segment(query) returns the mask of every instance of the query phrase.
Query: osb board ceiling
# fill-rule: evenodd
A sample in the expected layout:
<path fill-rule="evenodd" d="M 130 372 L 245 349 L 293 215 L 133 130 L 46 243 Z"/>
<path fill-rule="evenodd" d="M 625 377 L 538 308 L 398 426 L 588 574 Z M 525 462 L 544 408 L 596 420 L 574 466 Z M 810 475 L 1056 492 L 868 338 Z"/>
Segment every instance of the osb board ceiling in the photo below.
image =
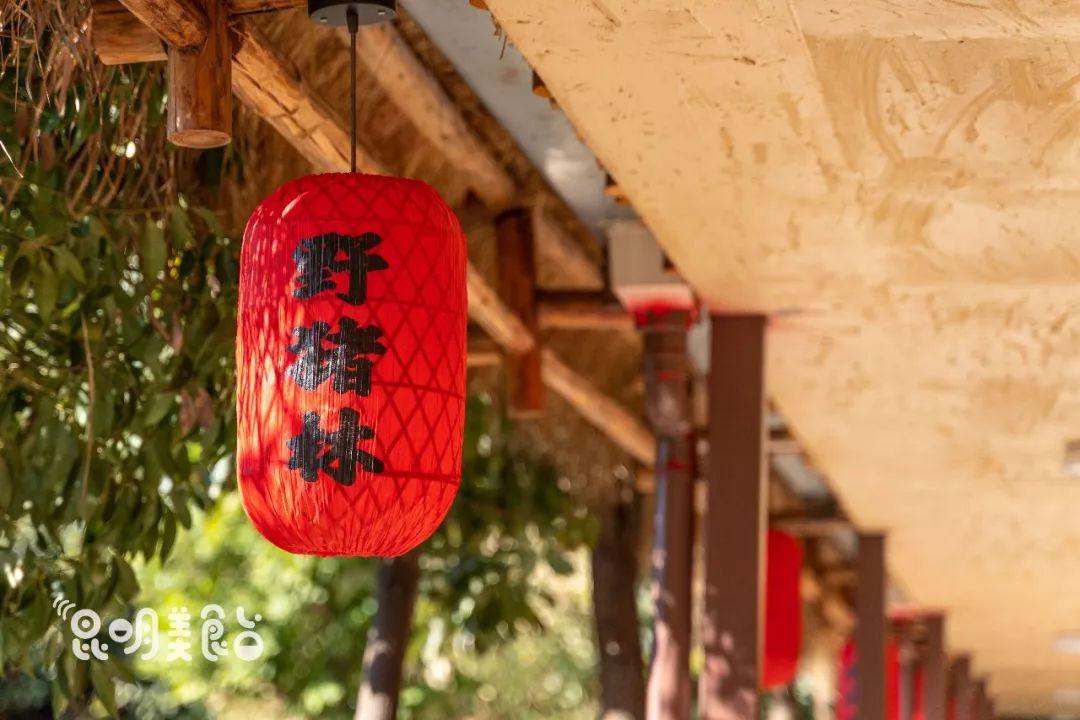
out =
<path fill-rule="evenodd" d="M 539 73 L 587 142 L 618 181 L 685 277 L 714 309 L 771 313 L 769 378 L 771 395 L 861 526 L 889 529 L 891 575 L 912 602 L 948 610 L 950 648 L 972 653 L 977 673 L 988 673 L 1001 710 L 1080 712 L 1080 658 L 1053 652 L 1059 632 L 1080 629 L 1080 482 L 1062 476 L 1064 442 L 1080 435 L 1080 245 L 1074 237 L 1080 208 L 1080 10 L 1062 2 L 829 1 L 601 0 L 487 0 L 498 22 Z"/>

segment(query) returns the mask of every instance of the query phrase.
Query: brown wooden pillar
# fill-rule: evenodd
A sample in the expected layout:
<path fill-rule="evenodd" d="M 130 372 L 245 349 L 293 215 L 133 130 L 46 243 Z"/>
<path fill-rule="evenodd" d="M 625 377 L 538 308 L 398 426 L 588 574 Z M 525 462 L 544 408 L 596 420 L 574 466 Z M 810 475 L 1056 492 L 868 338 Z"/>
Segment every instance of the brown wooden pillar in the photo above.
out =
<path fill-rule="evenodd" d="M 857 622 L 855 634 L 859 720 L 885 720 L 886 709 L 885 674 L 886 621 L 885 602 L 886 577 L 885 564 L 885 537 L 881 534 L 860 534 L 858 540 L 856 610 Z"/>
<path fill-rule="evenodd" d="M 951 674 L 950 692 L 954 709 L 953 720 L 974 720 L 972 711 L 974 696 L 974 690 L 971 678 L 971 665 L 969 656 L 960 656 L 955 659 L 952 665 Z"/>
<path fill-rule="evenodd" d="M 379 568 L 376 591 L 378 606 L 374 620 L 369 630 L 363 656 L 363 677 L 354 720 L 392 720 L 396 717 L 404 669 L 403 664 L 412 625 L 413 610 L 418 591 L 420 573 L 417 552 L 411 552 L 405 555 L 382 560 Z"/>
<path fill-rule="evenodd" d="M 533 336 L 537 338 L 536 275 L 532 221 L 529 211 L 523 208 L 515 208 L 501 213 L 495 220 L 498 258 L 498 296 L 521 320 Z M 508 411 L 511 417 L 520 418 L 536 416 L 542 412 L 544 401 L 544 388 L 541 372 L 541 349 L 537 343 L 530 350 L 522 354 L 511 354 L 506 357 L 508 400 Z"/>
<path fill-rule="evenodd" d="M 987 690 L 987 682 L 985 678 L 980 678 L 974 682 L 973 689 L 973 706 L 972 714 L 973 720 L 990 720 L 989 705 L 989 700 Z"/>
<path fill-rule="evenodd" d="M 600 687 L 600 720 L 640 720 L 644 717 L 645 699 L 645 681 L 636 597 L 638 573 L 638 550 L 639 523 L 638 502 L 615 501 L 598 509 L 600 532 L 592 552 L 593 602 L 597 641 Z"/>
<path fill-rule="evenodd" d="M 944 645 L 944 617 L 940 614 L 933 614 L 926 617 L 924 624 L 925 628 L 925 643 L 923 657 L 924 678 L 923 693 L 925 720 L 947 720 L 946 659 Z"/>
<path fill-rule="evenodd" d="M 707 501 L 703 532 L 705 594 L 701 628 L 704 662 L 699 679 L 698 697 L 700 717 L 704 720 L 757 720 L 763 636 L 764 563 L 767 491 L 764 448 L 766 423 L 764 372 L 766 319 L 761 316 L 717 316 L 713 316 L 710 383 L 709 451 Z"/>
<path fill-rule="evenodd" d="M 687 311 L 675 311 L 650 315 L 643 320 L 640 327 L 644 337 L 644 372 L 646 384 L 646 414 L 656 434 L 658 442 L 652 560 L 654 613 L 653 624 L 653 649 L 646 694 L 646 717 L 650 720 L 685 720 L 689 717 L 691 684 L 689 666 L 691 627 L 691 584 L 694 526 L 692 449 L 690 440 L 689 371 L 686 349 L 686 334 L 689 318 Z"/>
<path fill-rule="evenodd" d="M 228 28 L 228 12 L 224 0 L 199 0 L 190 4 L 193 12 L 200 8 L 207 18 L 206 37 L 200 45 L 192 47 L 169 46 L 167 53 L 167 84 L 168 88 L 167 131 L 169 140 L 180 146 L 192 148 L 207 148 L 220 146 L 230 142 L 232 128 L 231 45 Z"/>

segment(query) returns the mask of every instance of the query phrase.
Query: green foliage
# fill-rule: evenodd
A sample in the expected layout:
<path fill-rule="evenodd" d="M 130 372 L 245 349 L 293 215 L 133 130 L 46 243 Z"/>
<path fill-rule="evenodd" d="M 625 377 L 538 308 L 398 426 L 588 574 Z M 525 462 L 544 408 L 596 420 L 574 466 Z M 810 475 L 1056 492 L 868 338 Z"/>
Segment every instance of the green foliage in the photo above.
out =
<path fill-rule="evenodd" d="M 408 681 L 403 697 L 403 717 L 443 717 L 469 714 L 482 686 L 498 687 L 508 697 L 529 698 L 552 707 L 584 702 L 592 651 L 591 637 L 552 610 L 567 602 L 556 588 L 581 578 L 575 553 L 591 535 L 591 518 L 560 490 L 550 464 L 509 447 L 511 429 L 486 399 L 471 398 L 468 406 L 462 489 L 445 523 L 420 550 L 421 585 L 407 657 Z M 259 696 L 269 685 L 299 713 L 323 717 L 351 717 L 359 682 L 364 640 L 377 607 L 374 596 L 377 561 L 288 555 L 260 537 L 243 514 L 236 493 L 229 493 L 207 513 L 197 513 L 193 532 L 183 534 L 169 563 L 150 562 L 140 574 L 145 592 L 141 602 L 165 615 L 171 607 L 187 606 L 194 614 L 206 603 L 218 602 L 230 612 L 237 604 L 264 616 L 258 630 L 266 642 L 264 658 L 250 665 L 230 656 L 217 665 L 199 661 L 188 664 L 158 662 L 144 669 L 168 683 L 182 703 L 204 698 L 213 690 L 233 695 Z M 503 661 L 521 655 L 549 674 L 554 666 L 576 677 L 556 686 L 533 685 L 524 677 L 516 682 Z M 577 616 L 583 618 L 587 601 L 579 589 Z M 574 635 L 572 641 L 554 632 L 553 627 Z M 521 636 L 521 644 L 506 642 Z"/>
<path fill-rule="evenodd" d="M 288 556 L 258 536 L 241 511 L 232 483 L 235 424 L 233 352 L 239 243 L 225 235 L 213 213 L 176 189 L 195 190 L 208 165 L 169 149 L 163 134 L 164 97 L 160 67 L 104 69 L 87 55 L 86 44 L 68 45 L 83 17 L 57 18 L 70 4 L 18 0 L 0 10 L 0 567 L 0 663 L 8 679 L 0 683 L 0 713 L 41 702 L 43 692 L 56 713 L 65 707 L 142 718 L 202 718 L 210 707 L 266 698 L 299 713 L 332 717 L 350 717 L 360 675 L 363 642 L 374 613 L 374 561 Z M 564 495 L 552 466 L 510 444 L 511 429 L 487 400 L 473 399 L 468 406 L 463 488 L 446 522 L 421 551 L 422 576 L 402 711 L 406 717 L 490 716 L 501 706 L 516 717 L 566 715 L 591 694 L 591 633 L 582 631 L 586 610 L 580 590 L 564 591 L 580 577 L 579 549 L 591 536 L 586 511 Z M 75 661 L 68 632 L 51 605 L 56 592 L 109 620 L 147 603 L 164 614 L 182 604 L 196 612 L 209 601 L 261 613 L 266 652 L 260 661 L 153 665 Z"/>
<path fill-rule="evenodd" d="M 0 560 L 5 576 L 0 588 L 0 663 L 30 672 L 35 664 L 56 668 L 55 690 L 83 700 L 92 686 L 106 708 L 111 705 L 112 678 L 123 668 L 76 663 L 65 647 L 50 596 L 59 591 L 79 606 L 114 612 L 136 596 L 137 584 L 130 562 L 134 556 L 167 558 L 181 528 L 191 524 L 191 507 L 206 504 L 210 469 L 228 458 L 234 441 L 232 345 L 238 244 L 223 236 L 213 215 L 170 190 L 172 167 L 159 144 L 164 100 L 160 70 L 109 71 L 106 76 L 80 74 L 79 59 L 59 45 L 47 28 L 22 25 L 6 16 L 0 41 L 4 58 L 0 80 L 0 378 Z"/>

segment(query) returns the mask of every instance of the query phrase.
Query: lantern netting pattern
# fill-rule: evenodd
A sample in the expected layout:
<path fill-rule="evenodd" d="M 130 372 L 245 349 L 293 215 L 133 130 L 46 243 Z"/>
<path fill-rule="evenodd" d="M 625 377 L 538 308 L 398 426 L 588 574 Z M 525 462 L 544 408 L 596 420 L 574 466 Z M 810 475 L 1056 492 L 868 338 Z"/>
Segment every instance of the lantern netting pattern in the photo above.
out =
<path fill-rule="evenodd" d="M 246 227 L 241 257 L 240 299 L 236 354 L 238 374 L 238 473 L 243 505 L 256 528 L 273 543 L 290 552 L 323 555 L 396 556 L 416 546 L 432 533 L 449 509 L 460 483 L 466 361 L 466 247 L 457 219 L 433 189 L 419 181 L 361 174 L 326 174 L 301 178 L 282 185 L 255 210 Z"/>

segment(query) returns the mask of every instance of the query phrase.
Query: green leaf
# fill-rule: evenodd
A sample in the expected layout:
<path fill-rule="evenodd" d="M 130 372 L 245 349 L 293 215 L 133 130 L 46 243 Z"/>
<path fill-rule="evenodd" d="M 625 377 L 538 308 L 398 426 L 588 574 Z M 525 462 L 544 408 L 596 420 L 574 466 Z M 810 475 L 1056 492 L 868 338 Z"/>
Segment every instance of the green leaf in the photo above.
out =
<path fill-rule="evenodd" d="M 129 564 L 122 558 L 117 556 L 113 558 L 114 568 L 118 578 L 117 591 L 121 598 L 128 600 L 132 599 L 136 594 L 138 590 L 138 584 L 134 572 Z"/>
<path fill-rule="evenodd" d="M 35 299 L 40 316 L 46 319 L 50 317 L 55 309 L 59 289 L 57 275 L 47 263 L 42 263 L 36 268 L 34 289 Z"/>
<path fill-rule="evenodd" d="M 153 219 L 148 218 L 144 224 L 143 232 L 140 250 L 142 272 L 147 281 L 151 281 L 157 278 L 164 269 L 166 260 L 166 246 L 163 231 Z"/>
<path fill-rule="evenodd" d="M 60 246 L 51 248 L 56 259 L 57 268 L 76 279 L 80 283 L 86 283 L 86 277 L 81 263 L 71 251 L 64 247 Z"/>
<path fill-rule="evenodd" d="M 192 208 L 192 211 L 201 218 L 205 222 L 210 233 L 219 237 L 223 234 L 221 224 L 216 214 L 211 210 L 205 207 L 198 206 Z"/>
<path fill-rule="evenodd" d="M 119 717 L 115 694 L 115 682 L 105 663 L 91 661 L 90 668 L 90 678 L 96 696 L 101 702 L 111 717 Z"/>
<path fill-rule="evenodd" d="M 170 214 L 170 225 L 174 241 L 177 248 L 187 248 L 194 243 L 194 233 L 190 218 L 187 213 L 182 204 L 173 207 Z"/>
<path fill-rule="evenodd" d="M 153 397 L 146 406 L 145 415 L 143 419 L 144 426 L 149 427 L 154 427 L 164 418 L 175 405 L 175 395 L 171 393 L 163 393 Z"/>

